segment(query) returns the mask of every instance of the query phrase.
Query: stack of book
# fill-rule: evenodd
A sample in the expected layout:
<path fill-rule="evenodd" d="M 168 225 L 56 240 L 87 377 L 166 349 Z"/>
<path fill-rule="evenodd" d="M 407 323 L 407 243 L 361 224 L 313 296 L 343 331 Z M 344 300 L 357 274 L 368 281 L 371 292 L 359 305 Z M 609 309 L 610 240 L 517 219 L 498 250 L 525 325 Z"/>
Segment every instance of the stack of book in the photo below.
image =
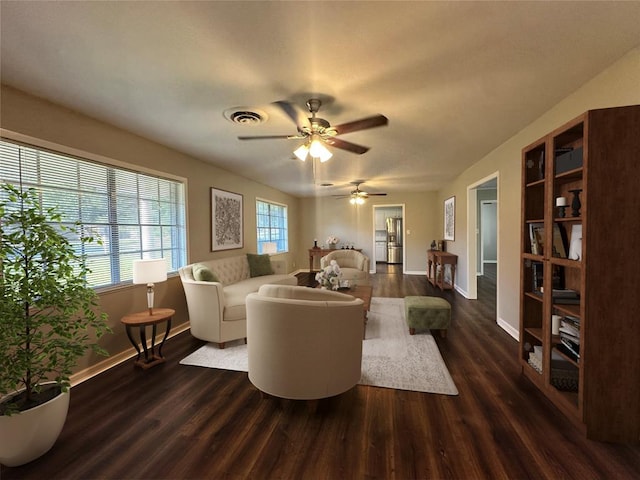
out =
<path fill-rule="evenodd" d="M 553 288 L 552 295 L 553 303 L 558 304 L 580 304 L 580 296 L 578 292 L 574 290 L 568 289 L 557 289 Z"/>
<path fill-rule="evenodd" d="M 567 314 L 561 322 L 560 333 L 561 345 L 558 346 L 558 349 L 577 362 L 579 362 L 580 356 L 580 318 L 573 316 Z"/>
<path fill-rule="evenodd" d="M 578 391 L 579 373 L 578 369 L 567 360 L 553 348 L 551 359 L 551 384 L 559 390 L 568 391 Z M 539 373 L 542 374 L 543 368 L 543 346 L 534 346 L 534 350 L 529 353 L 528 363 Z"/>

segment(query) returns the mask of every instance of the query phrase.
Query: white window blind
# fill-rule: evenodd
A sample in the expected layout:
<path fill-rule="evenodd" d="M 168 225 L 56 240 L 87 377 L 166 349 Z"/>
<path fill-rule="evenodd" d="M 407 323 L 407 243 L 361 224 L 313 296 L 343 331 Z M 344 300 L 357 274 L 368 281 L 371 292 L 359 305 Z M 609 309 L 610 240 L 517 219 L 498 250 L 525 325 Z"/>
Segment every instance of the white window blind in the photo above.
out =
<path fill-rule="evenodd" d="M 288 251 L 288 229 L 287 206 L 263 200 L 256 200 L 256 207 L 257 217 L 256 221 L 257 229 L 257 253 L 264 253 L 264 247 L 266 243 L 275 243 L 277 248 L 278 253 Z"/>
<path fill-rule="evenodd" d="M 88 244 L 81 253 L 87 255 L 87 264 L 92 272 L 88 279 L 90 286 L 99 287 L 115 285 L 132 279 L 132 263 L 134 259 L 147 258 L 166 258 L 169 271 L 175 271 L 186 263 L 186 233 L 185 192 L 184 185 L 180 182 L 94 162 L 21 144 L 10 142 L 3 139 L 0 143 L 0 181 L 10 183 L 23 188 L 33 188 L 38 191 L 43 207 L 58 206 L 63 216 L 63 222 L 71 224 L 79 221 L 96 237 L 102 239 L 102 245 Z"/>

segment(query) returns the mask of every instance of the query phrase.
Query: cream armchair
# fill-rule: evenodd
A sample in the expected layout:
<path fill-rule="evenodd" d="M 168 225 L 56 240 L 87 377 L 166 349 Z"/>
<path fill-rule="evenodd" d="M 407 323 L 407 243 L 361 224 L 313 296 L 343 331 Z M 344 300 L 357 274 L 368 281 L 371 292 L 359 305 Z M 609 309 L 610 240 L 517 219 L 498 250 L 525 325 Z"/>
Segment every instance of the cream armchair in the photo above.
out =
<path fill-rule="evenodd" d="M 347 391 L 357 384 L 361 376 L 363 325 L 363 300 L 337 292 L 299 286 L 265 285 L 256 293 L 249 294 L 246 299 L 248 358 L 248 377 L 252 384 L 262 392 L 281 398 L 301 400 L 314 400 L 334 396 Z"/>
<path fill-rule="evenodd" d="M 344 249 L 339 249 L 329 253 L 320 259 L 320 267 L 323 269 L 330 264 L 331 260 L 335 260 L 339 266 L 342 273 L 343 280 L 348 280 L 353 284 L 366 285 L 370 285 L 370 277 L 369 270 L 370 262 L 369 257 L 356 250 Z"/>

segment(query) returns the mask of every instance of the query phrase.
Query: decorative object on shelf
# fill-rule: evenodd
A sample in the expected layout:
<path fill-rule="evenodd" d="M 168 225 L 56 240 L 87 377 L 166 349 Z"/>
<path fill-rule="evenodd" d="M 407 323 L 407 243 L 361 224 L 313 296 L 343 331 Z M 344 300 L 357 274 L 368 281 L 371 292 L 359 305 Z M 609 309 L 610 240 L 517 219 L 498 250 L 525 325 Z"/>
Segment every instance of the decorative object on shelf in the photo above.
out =
<path fill-rule="evenodd" d="M 318 282 L 322 288 L 333 290 L 337 290 L 340 288 L 341 284 L 342 273 L 338 264 L 335 260 L 331 260 L 330 264 L 322 270 L 316 274 L 315 278 Z"/>
<path fill-rule="evenodd" d="M 314 239 L 314 244 L 313 248 L 316 249 L 320 248 L 319 247 L 317 241 L 317 239 Z"/>
<path fill-rule="evenodd" d="M 581 260 L 582 252 L 582 227 L 581 223 L 576 225 L 572 225 L 570 244 L 568 258 L 572 260 Z"/>
<path fill-rule="evenodd" d="M 211 251 L 225 250 L 243 248 L 243 195 L 214 188 L 211 188 L 211 227 L 212 231 L 211 236 Z"/>
<path fill-rule="evenodd" d="M 437 244 L 435 240 L 434 239 L 431 243 L 430 247 L 433 251 L 434 250 L 437 248 Z"/>
<path fill-rule="evenodd" d="M 330 249 L 336 249 L 337 243 L 340 241 L 338 237 L 331 235 L 329 235 L 326 241 Z"/>
<path fill-rule="evenodd" d="M 565 210 L 568 205 L 568 201 L 566 197 L 557 197 L 556 200 L 556 205 L 558 208 L 558 215 L 561 219 L 565 217 Z"/>
<path fill-rule="evenodd" d="M 444 240 L 448 240 L 455 241 L 455 196 L 449 198 L 444 201 Z"/>
<path fill-rule="evenodd" d="M 574 195 L 571 203 L 572 213 L 572 217 L 576 217 L 580 216 L 580 209 L 582 205 L 579 196 L 580 192 L 582 192 L 582 189 L 575 189 L 569 191 Z"/>

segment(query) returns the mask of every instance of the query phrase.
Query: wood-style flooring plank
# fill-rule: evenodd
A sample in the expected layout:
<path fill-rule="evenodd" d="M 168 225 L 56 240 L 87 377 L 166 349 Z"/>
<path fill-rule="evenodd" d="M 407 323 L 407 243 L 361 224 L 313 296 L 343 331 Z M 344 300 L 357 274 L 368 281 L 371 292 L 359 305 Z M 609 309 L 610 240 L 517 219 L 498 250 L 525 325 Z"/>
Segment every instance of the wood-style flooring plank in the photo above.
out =
<path fill-rule="evenodd" d="M 399 266 L 382 266 L 373 279 L 374 296 L 437 295 L 452 303 L 452 323 L 446 338 L 434 337 L 460 394 L 451 396 L 360 386 L 338 396 L 320 401 L 313 411 L 306 402 L 266 399 L 250 384 L 246 373 L 179 365 L 180 360 L 204 344 L 185 332 L 169 340 L 163 350 L 168 362 L 145 371 L 133 368 L 132 362 L 123 363 L 73 388 L 68 419 L 59 440 L 50 452 L 30 464 L 15 468 L 0 467 L 1 479 L 60 479 L 368 479 L 635 479 L 640 471 L 640 445 L 616 445 L 590 441 L 521 375 L 516 341 L 495 324 L 495 270 L 478 279 L 479 300 L 468 301 L 456 292 L 435 290 L 423 276 L 403 275 Z M 305 286 L 309 277 L 300 274 L 299 283 Z"/>

